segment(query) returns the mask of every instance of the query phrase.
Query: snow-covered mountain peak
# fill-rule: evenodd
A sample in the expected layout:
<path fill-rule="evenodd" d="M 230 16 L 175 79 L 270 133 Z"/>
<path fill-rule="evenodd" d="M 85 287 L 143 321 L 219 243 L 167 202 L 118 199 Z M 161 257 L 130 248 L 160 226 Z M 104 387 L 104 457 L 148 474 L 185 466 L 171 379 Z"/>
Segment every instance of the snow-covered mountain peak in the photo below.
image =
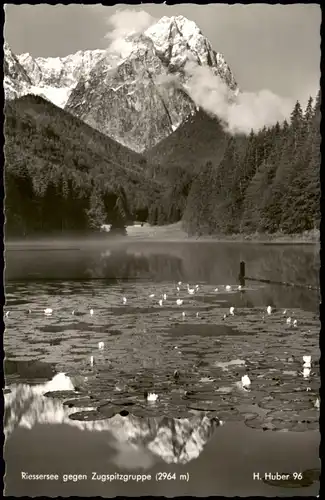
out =
<path fill-rule="evenodd" d="M 13 99 L 27 92 L 30 87 L 32 83 L 31 79 L 29 75 L 24 68 L 20 63 L 18 59 L 13 53 L 8 43 L 4 41 L 4 59 L 3 63 L 4 77 L 3 84 L 4 82 L 5 97 L 8 99 Z"/>
<path fill-rule="evenodd" d="M 237 91 L 237 84 L 233 75 L 222 54 L 214 51 L 208 39 L 205 37 L 196 23 L 182 16 L 176 16 L 168 17 L 164 16 L 156 23 L 150 26 L 143 34 L 153 42 L 156 54 L 172 73 L 182 71 L 188 61 L 203 67 L 208 67 L 212 69 L 213 73 L 221 77 L 227 84 L 232 91 Z"/>
<path fill-rule="evenodd" d="M 63 57 L 39 57 L 33 58 L 29 53 L 25 53 L 18 56 L 19 61 L 32 76 L 34 85 L 42 84 L 47 85 L 51 84 L 55 86 L 68 86 L 75 85 L 81 74 L 87 75 L 93 67 L 99 60 L 105 56 L 106 51 L 102 49 L 79 51 L 73 54 Z"/>
<path fill-rule="evenodd" d="M 103 49 L 98 49 L 94 50 L 80 50 L 73 54 L 62 57 L 34 57 L 28 53 L 19 54 L 16 58 L 22 68 L 26 71 L 31 81 L 31 86 L 27 92 L 44 96 L 58 106 L 63 108 L 67 101 L 72 90 L 77 84 L 80 79 L 87 80 L 91 70 L 99 61 L 107 56 L 107 51 Z"/>
<path fill-rule="evenodd" d="M 151 35 L 155 36 L 156 39 L 161 38 L 168 36 L 170 31 L 173 26 L 177 27 L 182 36 L 186 38 L 190 38 L 198 34 L 201 34 L 201 30 L 199 28 L 196 23 L 180 15 L 181 16 L 175 16 L 167 17 L 169 16 L 164 16 L 157 22 L 151 25 L 145 32 L 146 34 L 150 33 Z"/>

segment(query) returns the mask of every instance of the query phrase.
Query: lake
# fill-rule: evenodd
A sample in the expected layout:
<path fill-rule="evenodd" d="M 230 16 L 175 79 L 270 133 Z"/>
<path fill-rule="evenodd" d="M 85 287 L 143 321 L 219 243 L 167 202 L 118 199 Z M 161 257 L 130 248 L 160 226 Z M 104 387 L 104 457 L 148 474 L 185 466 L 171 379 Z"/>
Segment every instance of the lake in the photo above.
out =
<path fill-rule="evenodd" d="M 311 288 L 319 285 L 319 247 L 311 245 L 266 245 L 230 243 L 133 241 L 126 238 L 119 241 L 89 241 L 8 243 L 6 251 L 5 360 L 5 496 L 52 496 L 212 496 L 316 496 L 319 490 L 319 411 L 315 406 L 320 385 L 319 364 L 319 291 Z M 249 281 L 239 289 L 238 277 L 240 261 L 246 262 L 246 275 L 255 278 L 294 283 L 298 286 L 286 286 Z M 307 374 L 302 362 L 305 355 L 312 356 L 311 369 Z M 147 402 L 144 391 L 158 394 L 157 402 Z M 240 382 L 243 375 L 249 375 L 251 385 L 245 389 Z M 52 308 L 52 314 L 44 315 L 45 308 Z M 279 479 L 275 473 L 289 475 Z"/>

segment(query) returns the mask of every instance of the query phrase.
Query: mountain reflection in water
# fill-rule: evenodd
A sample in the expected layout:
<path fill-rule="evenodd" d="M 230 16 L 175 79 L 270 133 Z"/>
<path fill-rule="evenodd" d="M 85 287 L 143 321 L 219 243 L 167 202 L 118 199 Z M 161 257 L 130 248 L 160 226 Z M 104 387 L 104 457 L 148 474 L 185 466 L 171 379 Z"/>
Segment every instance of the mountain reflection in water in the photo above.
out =
<path fill-rule="evenodd" d="M 65 424 L 77 427 L 81 430 L 101 432 L 109 431 L 118 443 L 130 443 L 134 447 L 144 448 L 163 459 L 166 463 L 186 463 L 198 457 L 206 443 L 219 423 L 218 419 L 212 419 L 204 415 L 197 415 L 190 418 L 177 419 L 165 417 L 140 418 L 132 415 L 123 416 L 117 414 L 110 418 L 91 421 L 83 421 L 69 418 L 76 413 L 76 409 L 63 405 L 61 401 L 55 398 L 55 391 L 63 391 L 61 397 L 67 392 L 66 400 L 72 396 L 71 391 L 75 391 L 71 378 L 60 372 L 50 382 L 35 385 L 21 384 L 15 384 L 10 387 L 11 392 L 5 395 L 5 410 L 4 429 L 7 440 L 18 426 L 31 429 L 37 424 Z M 95 408 L 90 399 L 89 406 L 78 409 L 81 414 Z M 43 396 L 49 392 L 53 392 L 54 398 Z"/>
<path fill-rule="evenodd" d="M 24 496 L 84 496 L 95 497 L 166 495 L 171 497 L 180 495 L 207 496 L 218 494 L 226 496 L 251 495 L 269 496 L 316 495 L 318 491 L 317 478 L 319 464 L 318 454 L 314 452 L 319 445 L 319 433 L 311 431 L 300 433 L 265 433 L 247 428 L 236 422 L 227 422 L 219 428 L 217 419 L 211 419 L 201 413 L 189 418 L 146 417 L 140 418 L 130 414 L 124 417 L 118 414 L 112 417 L 91 421 L 76 420 L 71 418 L 77 411 L 80 415 L 94 412 L 92 407 L 77 406 L 78 397 L 82 400 L 82 394 L 74 389 L 71 378 L 63 374 L 57 374 L 50 382 L 39 384 L 12 384 L 5 395 L 5 417 L 4 426 L 6 438 L 4 456 L 6 462 L 5 495 Z M 266 483 L 252 480 L 253 472 L 275 472 L 279 469 L 283 472 L 304 471 L 315 478 L 307 481 L 303 489 L 297 483 L 293 491 L 283 485 L 271 488 Z M 129 474 L 149 474 L 153 481 L 139 482 L 121 480 L 112 481 L 102 480 L 112 474 L 124 478 Z M 26 481 L 21 478 L 21 471 L 33 474 L 58 474 L 59 481 Z M 159 482 L 154 478 L 161 471 L 177 479 L 171 481 Z M 74 398 L 75 408 L 65 404 L 65 397 Z M 180 480 L 181 475 L 189 477 L 189 482 Z M 92 480 L 94 472 L 97 477 L 97 481 Z M 86 480 L 78 480 L 81 474 Z M 237 479 L 233 481 L 234 473 Z"/>

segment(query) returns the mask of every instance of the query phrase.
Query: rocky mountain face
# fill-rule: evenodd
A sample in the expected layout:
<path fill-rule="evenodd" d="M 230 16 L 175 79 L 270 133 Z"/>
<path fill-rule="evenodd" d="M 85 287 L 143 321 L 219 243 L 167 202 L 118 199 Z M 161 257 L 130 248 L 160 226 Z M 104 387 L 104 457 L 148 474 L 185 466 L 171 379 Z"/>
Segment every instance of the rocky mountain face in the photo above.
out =
<path fill-rule="evenodd" d="M 28 53 L 13 57 L 19 66 L 20 73 L 25 75 L 24 85 L 17 88 L 16 93 L 7 89 L 14 87 L 15 73 L 11 73 L 9 79 L 5 81 L 6 97 L 10 99 L 28 93 L 39 94 L 73 114 L 98 130 L 137 152 L 141 152 L 154 146 L 163 139 L 167 137 L 191 114 L 195 113 L 196 107 L 189 95 L 186 86 L 189 76 L 187 69 L 189 62 L 196 65 L 209 68 L 225 82 L 231 90 L 236 91 L 237 85 L 229 67 L 221 54 L 214 51 L 210 43 L 195 24 L 182 16 L 164 17 L 140 35 L 130 35 L 126 40 L 127 52 L 122 55 L 109 49 L 105 50 L 81 51 L 63 58 L 32 58 Z"/>
<path fill-rule="evenodd" d="M 196 106 L 188 95 L 184 86 L 187 80 L 186 63 L 190 61 L 209 67 L 225 81 L 233 91 L 238 87 L 232 74 L 221 55 L 214 52 L 210 44 L 195 24 L 182 17 L 183 16 L 169 18 L 165 17 L 142 34 L 129 40 L 130 54 L 115 68 L 109 71 L 104 58 L 96 64 L 89 74 L 88 81 L 80 81 L 71 93 L 65 108 L 94 127 L 118 141 L 136 151 L 141 152 L 152 147 L 173 132 L 195 110 Z"/>
<path fill-rule="evenodd" d="M 159 77 L 167 74 L 164 64 L 156 54 L 152 42 L 147 38 L 141 35 L 137 40 L 133 51 L 127 59 L 112 70 L 108 71 L 106 61 L 102 60 L 92 69 L 88 81 L 80 81 L 71 94 L 65 109 L 77 116 L 93 127 L 108 135 L 123 144 L 138 152 L 150 147 L 171 133 L 178 127 L 184 117 L 190 113 L 194 104 L 182 89 L 171 87 L 167 90 L 159 84 Z"/>
<path fill-rule="evenodd" d="M 13 53 L 8 45 L 5 41 L 4 46 L 4 60 L 3 64 L 5 99 L 14 99 L 21 96 L 28 92 L 31 88 L 32 82 L 30 77 L 24 68 L 20 63 L 18 59 Z"/>
<path fill-rule="evenodd" d="M 41 95 L 60 107 L 64 108 L 71 92 L 81 78 L 87 78 L 91 70 L 98 61 L 105 56 L 106 50 L 88 50 L 86 51 L 79 51 L 75 54 L 56 58 L 51 57 L 47 58 L 40 57 L 34 58 L 28 53 L 20 54 L 17 58 L 22 67 L 25 69 L 32 82 L 31 93 Z M 114 56 L 110 59 L 114 60 Z"/>

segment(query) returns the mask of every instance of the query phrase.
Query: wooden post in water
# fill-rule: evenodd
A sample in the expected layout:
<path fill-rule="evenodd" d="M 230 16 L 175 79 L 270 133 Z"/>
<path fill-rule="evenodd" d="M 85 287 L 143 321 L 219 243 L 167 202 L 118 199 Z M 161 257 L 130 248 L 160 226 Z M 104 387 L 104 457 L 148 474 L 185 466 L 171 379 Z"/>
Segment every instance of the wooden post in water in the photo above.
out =
<path fill-rule="evenodd" d="M 240 263 L 240 269 L 238 279 L 241 286 L 244 287 L 245 285 L 245 263 L 246 262 L 242 261 Z"/>

